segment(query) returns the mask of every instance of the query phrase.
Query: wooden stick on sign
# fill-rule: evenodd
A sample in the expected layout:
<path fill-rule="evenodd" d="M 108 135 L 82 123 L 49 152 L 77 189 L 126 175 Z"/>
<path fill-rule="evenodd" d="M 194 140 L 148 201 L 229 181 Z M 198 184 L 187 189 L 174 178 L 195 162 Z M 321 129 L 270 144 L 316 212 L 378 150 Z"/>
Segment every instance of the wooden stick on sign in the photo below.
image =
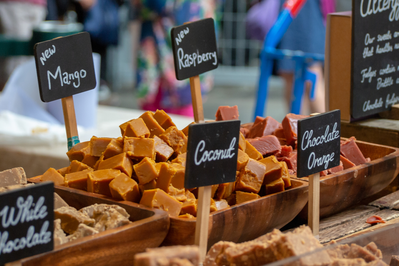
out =
<path fill-rule="evenodd" d="M 211 192 L 212 186 L 207 186 L 203 187 L 198 187 L 198 202 L 197 217 L 195 235 L 195 244 L 199 246 L 199 259 L 201 266 L 205 258 L 207 250 L 209 219 L 210 210 Z M 194 118 L 196 123 L 204 123 L 204 117 L 203 110 L 202 99 L 199 76 L 195 76 L 190 78 L 190 82 L 192 101 L 194 114 Z"/>
<path fill-rule="evenodd" d="M 68 150 L 69 150 L 75 145 L 80 142 L 78 134 L 76 118 L 74 106 L 73 96 L 67 96 L 69 97 L 62 98 L 62 104 L 65 124 L 68 143 Z"/>
<path fill-rule="evenodd" d="M 320 206 L 320 173 L 316 173 L 309 176 L 309 183 L 308 216 L 308 224 L 312 231 L 314 236 L 318 239 L 319 239 L 319 224 L 320 216 L 319 218 Z M 315 113 L 310 115 L 310 116 L 314 116 L 319 114 L 320 113 Z"/>

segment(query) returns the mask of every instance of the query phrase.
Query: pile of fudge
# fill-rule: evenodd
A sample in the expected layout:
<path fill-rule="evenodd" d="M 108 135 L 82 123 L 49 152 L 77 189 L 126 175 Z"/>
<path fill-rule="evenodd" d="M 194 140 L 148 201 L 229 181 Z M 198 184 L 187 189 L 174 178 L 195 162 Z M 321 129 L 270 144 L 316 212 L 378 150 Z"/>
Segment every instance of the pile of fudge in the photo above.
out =
<path fill-rule="evenodd" d="M 231 242 L 221 241 L 215 244 L 210 248 L 202 265 L 207 266 L 259 266 L 290 258 L 292 258 L 283 265 L 298 266 L 314 266 L 318 265 L 331 266 L 347 265 L 356 266 L 387 265 L 382 259 L 382 253 L 373 241 L 364 247 L 354 244 L 346 244 L 340 245 L 334 242 L 329 243 L 328 247 L 324 247 L 313 235 L 309 227 L 305 226 L 301 226 L 290 232 L 283 233 L 277 229 L 254 240 L 238 244 Z M 134 265 L 143 266 L 195 266 L 199 264 L 198 246 L 174 246 L 172 247 L 162 247 L 148 250 L 144 253 L 136 254 Z"/>

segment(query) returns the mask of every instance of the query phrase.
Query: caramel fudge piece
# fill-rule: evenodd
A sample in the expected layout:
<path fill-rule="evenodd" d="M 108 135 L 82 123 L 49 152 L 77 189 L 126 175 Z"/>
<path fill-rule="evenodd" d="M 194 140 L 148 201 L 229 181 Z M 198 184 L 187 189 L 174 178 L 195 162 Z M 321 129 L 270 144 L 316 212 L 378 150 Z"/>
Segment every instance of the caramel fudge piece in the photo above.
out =
<path fill-rule="evenodd" d="M 285 190 L 284 180 L 281 178 L 265 185 L 266 191 L 266 195 L 275 193 L 280 192 Z"/>
<path fill-rule="evenodd" d="M 239 171 L 245 167 L 245 166 L 248 162 L 249 158 L 248 154 L 243 151 L 239 149 L 238 151 L 237 164 L 237 171 Z"/>
<path fill-rule="evenodd" d="M 196 123 L 194 122 L 192 122 L 184 128 L 182 130 L 183 134 L 185 134 L 185 136 L 189 137 L 188 136 L 188 132 L 190 124 L 191 125 Z"/>
<path fill-rule="evenodd" d="M 150 248 L 145 251 L 147 252 L 136 254 L 134 258 L 134 266 L 161 265 L 161 261 L 162 262 L 167 264 L 162 264 L 162 265 L 189 266 L 199 265 L 199 250 L 198 246 L 173 246 L 169 247 Z"/>
<path fill-rule="evenodd" d="M 250 192 L 236 191 L 236 204 L 239 204 L 248 201 L 260 198 L 261 197 L 257 194 Z"/>
<path fill-rule="evenodd" d="M 81 142 L 72 147 L 67 153 L 66 153 L 70 161 L 76 160 L 78 161 L 82 161 L 85 155 L 90 153 L 90 146 L 89 148 L 90 141 L 84 141 L 86 142 Z"/>
<path fill-rule="evenodd" d="M 280 163 L 282 167 L 282 178 L 284 182 L 284 187 L 287 188 L 291 186 L 290 174 L 289 173 L 287 165 L 285 162 L 280 162 Z"/>
<path fill-rule="evenodd" d="M 109 184 L 111 181 L 121 173 L 119 170 L 113 169 L 101 169 L 103 170 L 98 170 L 91 172 L 88 173 L 87 186 L 87 191 L 104 195 L 111 197 L 112 196 L 110 191 Z"/>
<path fill-rule="evenodd" d="M 87 191 L 88 175 L 88 173 L 93 172 L 93 169 L 87 169 L 82 171 L 68 174 L 66 174 L 64 179 L 65 183 L 66 186 L 69 187 L 83 190 Z"/>
<path fill-rule="evenodd" d="M 197 213 L 197 208 L 198 208 L 197 204 L 197 200 L 190 200 L 183 202 L 180 213 L 182 215 L 187 213 L 192 215 L 192 216 L 196 217 Z"/>
<path fill-rule="evenodd" d="M 150 137 L 151 139 L 154 135 L 158 136 L 164 132 L 165 131 L 160 124 L 156 121 L 154 117 L 154 113 L 150 111 L 147 111 L 141 115 L 140 118 L 142 118 L 150 132 Z"/>
<path fill-rule="evenodd" d="M 92 169 L 91 167 L 86 164 L 76 160 L 73 160 L 67 168 L 65 172 L 65 174 L 73 173 L 76 172 L 88 169 Z"/>
<path fill-rule="evenodd" d="M 172 166 L 175 168 L 176 172 L 173 177 L 171 182 L 173 186 L 179 189 L 180 189 L 184 188 L 185 172 L 185 167 L 179 164 L 173 163 L 172 162 Z"/>
<path fill-rule="evenodd" d="M 240 191 L 259 193 L 261 187 L 263 183 L 264 176 L 266 172 L 266 166 L 263 164 L 255 160 L 251 159 L 250 158 L 247 164 L 244 169 L 240 172 L 237 178 L 236 185 L 236 190 L 242 190 Z"/>
<path fill-rule="evenodd" d="M 176 126 L 173 122 L 169 115 L 163 110 L 156 110 L 156 111 L 153 115 L 154 118 L 162 128 L 166 130 L 167 129 L 172 126 Z"/>
<path fill-rule="evenodd" d="M 156 157 L 156 161 L 161 162 L 165 162 L 173 155 L 174 151 L 170 146 L 166 144 L 163 140 L 156 136 L 153 137 L 154 141 Z"/>
<path fill-rule="evenodd" d="M 185 153 L 187 149 L 187 138 L 185 134 L 181 131 L 176 128 L 178 127 L 173 126 L 168 128 L 165 132 L 159 135 L 159 137 L 169 145 L 174 151 L 177 154 Z"/>
<path fill-rule="evenodd" d="M 178 156 L 170 162 L 175 163 L 182 165 L 184 168 L 186 165 L 186 160 L 187 154 L 186 152 L 184 153 L 178 154 Z"/>
<path fill-rule="evenodd" d="M 76 230 L 73 234 L 68 236 L 67 238 L 69 241 L 73 241 L 84 237 L 94 235 L 100 232 L 98 231 L 92 227 L 88 226 L 84 224 L 79 224 L 78 228 Z"/>
<path fill-rule="evenodd" d="M 92 168 L 94 168 L 94 167 L 98 161 L 100 157 L 98 156 L 93 156 L 89 154 L 86 154 L 81 162 L 87 165 Z"/>
<path fill-rule="evenodd" d="M 54 219 L 60 219 L 61 221 L 61 227 L 65 232 L 69 234 L 73 234 L 81 223 L 85 224 L 89 226 L 94 226 L 95 222 L 95 220 L 80 212 L 75 209 L 76 208 L 70 207 L 62 207 L 55 210 L 54 211 Z"/>
<path fill-rule="evenodd" d="M 156 170 L 156 166 L 155 161 L 147 157 L 146 156 L 140 163 L 133 165 L 134 171 L 139 181 L 139 184 L 145 184 L 150 182 L 158 177 L 158 171 Z"/>
<path fill-rule="evenodd" d="M 178 189 L 174 187 L 172 186 L 174 185 L 170 185 L 168 191 L 169 189 L 168 193 L 169 195 L 177 199 L 178 201 L 183 202 L 187 200 L 186 193 L 185 194 L 185 189 Z"/>
<path fill-rule="evenodd" d="M 129 157 L 135 160 L 141 160 L 146 157 L 150 158 L 154 160 L 155 158 L 155 143 L 154 139 L 146 138 L 125 137 L 124 140 L 124 146 L 123 151 L 126 152 Z"/>
<path fill-rule="evenodd" d="M 110 142 L 111 142 L 112 138 L 108 138 L 104 137 L 99 138 L 95 136 L 93 136 L 90 140 L 90 155 L 100 157 L 107 147 Z"/>
<path fill-rule="evenodd" d="M 55 219 L 54 222 L 54 235 L 53 233 L 54 245 L 55 247 L 65 243 L 69 242 L 69 240 L 66 235 L 64 231 L 62 230 L 61 225 L 61 220 L 59 219 Z"/>
<path fill-rule="evenodd" d="M 229 197 L 233 192 L 235 187 L 235 182 L 231 182 L 229 183 L 225 183 L 219 184 L 215 197 L 218 200 L 225 199 Z"/>
<path fill-rule="evenodd" d="M 54 182 L 54 185 L 64 185 L 64 178 L 57 170 L 53 168 L 49 168 L 41 177 L 40 180 L 43 181 L 50 181 Z"/>
<path fill-rule="evenodd" d="M 258 161 L 266 166 L 266 172 L 264 178 L 264 184 L 267 184 L 279 179 L 282 177 L 282 166 L 276 158 L 274 155 L 267 157 L 260 160 Z"/>
<path fill-rule="evenodd" d="M 248 140 L 246 140 L 245 153 L 247 153 L 250 158 L 255 160 L 259 160 L 263 158 L 262 154 L 257 150 L 256 149 L 253 145 L 248 142 Z"/>
<path fill-rule="evenodd" d="M 180 213 L 182 207 L 182 203 L 177 200 L 173 197 L 167 194 L 167 193 L 160 189 L 151 189 L 153 190 L 148 190 L 144 191 L 142 197 L 140 201 L 140 204 L 152 208 L 156 208 L 161 209 L 169 213 L 170 216 L 177 217 Z"/>
<path fill-rule="evenodd" d="M 123 139 L 121 138 L 117 138 L 111 140 L 104 151 L 103 154 L 104 159 L 108 159 L 109 158 L 117 155 L 123 152 Z"/>
<path fill-rule="evenodd" d="M 121 135 L 124 137 L 140 137 L 147 138 L 150 136 L 150 132 L 143 119 L 141 118 L 136 118 L 138 119 L 133 119 L 127 122 L 127 124 L 124 133 Z"/>
<path fill-rule="evenodd" d="M 143 184 L 139 184 L 139 189 L 141 193 L 141 194 L 146 190 L 151 190 L 157 188 L 157 182 L 155 179 L 149 182 L 150 183 Z"/>
<path fill-rule="evenodd" d="M 26 175 L 24 169 L 21 167 L 15 167 L 17 168 L 8 169 L 0 172 L 0 187 L 4 187 L 17 184 L 26 184 L 27 182 Z"/>
<path fill-rule="evenodd" d="M 98 166 L 98 170 L 105 169 L 114 169 L 119 170 L 124 173 L 128 176 L 130 177 L 132 176 L 133 168 L 133 164 L 129 157 L 128 157 L 126 152 L 124 152 L 117 155 L 107 159 L 100 162 Z"/>
<path fill-rule="evenodd" d="M 178 218 L 191 219 L 195 219 L 196 217 L 188 213 L 184 213 L 186 214 L 182 214 L 178 216 Z"/>
<path fill-rule="evenodd" d="M 246 140 L 244 135 L 240 132 L 239 139 L 239 143 L 238 148 L 243 151 L 247 150 L 246 149 Z"/>
<path fill-rule="evenodd" d="M 141 196 L 137 182 L 123 173 L 121 173 L 110 182 L 109 186 L 111 194 L 113 198 L 123 200 L 130 201 L 138 203 L 140 199 Z"/>
<path fill-rule="evenodd" d="M 169 187 L 171 184 L 172 179 L 176 172 L 176 168 L 174 167 L 170 164 L 166 163 L 162 163 L 159 172 L 159 174 L 157 182 L 157 188 L 159 188 L 166 192 L 167 194 L 169 191 Z"/>

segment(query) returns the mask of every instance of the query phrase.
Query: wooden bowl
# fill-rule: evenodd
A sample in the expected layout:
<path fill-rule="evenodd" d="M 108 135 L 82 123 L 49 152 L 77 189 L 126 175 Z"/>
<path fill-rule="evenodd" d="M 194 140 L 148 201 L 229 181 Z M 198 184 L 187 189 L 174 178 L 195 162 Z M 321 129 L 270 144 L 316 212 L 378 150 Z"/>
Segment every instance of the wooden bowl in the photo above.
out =
<path fill-rule="evenodd" d="M 208 249 L 215 243 L 222 240 L 226 241 L 241 242 L 248 241 L 267 233 L 275 228 L 279 229 L 294 219 L 308 201 L 308 183 L 300 180 L 292 180 L 292 187 L 285 191 L 265 196 L 258 199 L 239 204 L 226 209 L 211 213 L 209 221 L 208 242 Z M 195 233 L 196 219 L 189 219 L 170 217 L 170 229 L 162 245 L 189 245 L 194 244 L 195 238 Z"/>
<path fill-rule="evenodd" d="M 395 178 L 399 172 L 399 149 L 382 145 L 359 141 L 355 141 L 366 158 L 368 157 L 372 160 L 368 163 L 353 167 L 331 175 L 321 177 L 320 190 L 320 217 L 328 217 L 358 203 L 363 199 L 379 192 L 388 186 Z M 305 207 L 299 214 L 299 218 L 307 219 L 308 207 L 307 203 Z M 308 181 L 308 178 L 303 178 L 300 180 Z"/>
<path fill-rule="evenodd" d="M 132 265 L 134 256 L 137 253 L 144 252 L 146 248 L 158 247 L 164 239 L 168 231 L 169 225 L 169 217 L 167 213 L 163 211 L 154 209 L 150 209 L 134 203 L 125 201 L 115 201 L 96 195 L 93 197 L 91 193 L 65 187 L 55 186 L 55 192 L 59 194 L 69 205 L 78 209 L 97 203 L 112 204 L 116 204 L 126 209 L 130 216 L 132 223 L 121 227 L 101 232 L 92 236 L 85 237 L 56 247 L 51 251 L 20 260 L 22 266 L 31 265 L 94 265 L 98 266 L 103 265 Z"/>

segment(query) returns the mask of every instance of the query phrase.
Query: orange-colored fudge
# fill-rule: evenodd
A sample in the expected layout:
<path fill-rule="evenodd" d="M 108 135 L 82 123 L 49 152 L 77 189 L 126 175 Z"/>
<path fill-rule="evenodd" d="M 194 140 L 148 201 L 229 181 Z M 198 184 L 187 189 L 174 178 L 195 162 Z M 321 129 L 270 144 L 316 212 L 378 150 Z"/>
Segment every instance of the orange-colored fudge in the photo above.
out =
<path fill-rule="evenodd" d="M 180 189 L 184 188 L 185 176 L 185 167 L 182 166 L 182 165 L 174 163 L 172 163 L 172 165 L 176 170 L 176 172 L 174 176 L 173 177 L 171 182 L 173 186 L 179 189 Z"/>
<path fill-rule="evenodd" d="M 73 173 L 76 172 L 88 169 L 91 169 L 91 167 L 86 164 L 76 160 L 73 160 L 67 168 L 65 172 L 65 174 Z"/>
<path fill-rule="evenodd" d="M 264 179 L 264 184 L 267 184 L 272 182 L 276 180 L 281 178 L 283 173 L 282 167 L 281 165 L 274 155 L 258 160 L 266 166 L 266 171 Z"/>
<path fill-rule="evenodd" d="M 266 189 L 266 195 L 271 194 L 283 191 L 285 190 L 284 186 L 284 182 L 282 178 L 279 179 L 265 185 Z"/>
<path fill-rule="evenodd" d="M 259 160 L 263 158 L 262 154 L 251 144 L 246 140 L 246 147 L 245 152 L 247 153 L 249 157 L 255 160 Z"/>
<path fill-rule="evenodd" d="M 174 185 L 170 185 L 168 191 L 169 191 L 168 194 L 173 197 L 177 199 L 178 201 L 183 202 L 187 200 L 187 199 L 184 187 L 183 189 L 178 189 L 174 187 L 172 186 Z"/>
<path fill-rule="evenodd" d="M 174 167 L 170 164 L 166 163 L 162 163 L 160 168 L 158 177 L 157 182 L 157 188 L 159 188 L 166 192 L 167 194 L 169 191 L 169 187 L 171 183 L 172 179 L 176 172 L 176 168 Z"/>
<path fill-rule="evenodd" d="M 109 143 L 111 142 L 112 138 L 100 137 L 101 138 L 94 136 L 90 139 L 90 155 L 100 157 L 105 150 Z"/>
<path fill-rule="evenodd" d="M 147 111 L 141 115 L 140 118 L 142 118 L 150 132 L 150 135 L 151 139 L 154 135 L 158 136 L 164 132 L 165 131 L 159 123 L 155 120 L 153 112 L 149 111 Z"/>
<path fill-rule="evenodd" d="M 236 204 L 238 204 L 255 199 L 261 198 L 260 197 L 258 194 L 245 192 L 241 191 L 236 191 Z"/>
<path fill-rule="evenodd" d="M 243 151 L 239 149 L 238 151 L 237 162 L 237 171 L 239 171 L 245 167 L 245 166 L 248 162 L 249 158 L 248 154 Z"/>
<path fill-rule="evenodd" d="M 225 183 L 219 184 L 219 186 L 215 196 L 215 199 L 218 200 L 225 199 L 229 197 L 234 191 L 235 186 L 235 182 L 231 182 L 229 183 Z"/>
<path fill-rule="evenodd" d="M 155 162 L 151 159 L 147 157 L 145 157 L 140 163 L 133 165 L 134 171 L 139 181 L 140 185 L 148 183 L 158 177 L 158 172 L 156 169 Z"/>
<path fill-rule="evenodd" d="M 244 135 L 240 132 L 239 139 L 239 146 L 238 146 L 240 150 L 245 151 L 246 149 L 246 140 Z"/>
<path fill-rule="evenodd" d="M 41 181 L 50 181 L 54 182 L 54 185 L 64 185 L 64 178 L 57 170 L 53 168 L 49 168 L 41 177 Z"/>
<path fill-rule="evenodd" d="M 165 162 L 173 155 L 174 151 L 168 144 L 158 137 L 156 136 L 153 137 L 154 141 L 156 157 L 156 161 L 161 162 Z"/>
<path fill-rule="evenodd" d="M 167 129 L 172 126 L 176 126 L 173 122 L 169 115 L 163 110 L 157 110 L 153 115 L 154 118 L 162 128 L 166 130 Z"/>
<path fill-rule="evenodd" d="M 145 184 L 139 184 L 139 189 L 142 194 L 145 190 L 150 190 L 158 188 L 157 187 L 157 183 L 155 179 Z"/>
<path fill-rule="evenodd" d="M 101 169 L 103 170 L 98 170 L 88 173 L 87 186 L 87 191 L 90 192 L 96 193 L 112 197 L 110 190 L 109 185 L 109 183 L 121 173 L 119 170 L 111 169 Z"/>
<path fill-rule="evenodd" d="M 170 162 L 175 163 L 176 163 L 181 165 L 185 167 L 186 165 L 186 161 L 187 153 L 183 153 L 181 154 L 177 154 L 179 155 Z"/>
<path fill-rule="evenodd" d="M 136 118 L 138 119 L 133 119 L 127 122 L 127 125 L 124 134 L 121 136 L 126 137 L 140 137 L 147 138 L 150 136 L 150 132 L 143 119 L 141 118 Z"/>
<path fill-rule="evenodd" d="M 140 201 L 140 204 L 152 208 L 158 208 L 163 210 L 167 212 L 173 217 L 177 217 L 180 213 L 183 204 L 160 189 L 154 189 L 152 190 L 148 190 L 144 191 L 142 197 Z"/>
<path fill-rule="evenodd" d="M 92 168 L 94 168 L 95 163 L 96 164 L 100 157 L 89 155 L 91 154 L 86 154 L 83 159 L 82 162 L 83 163 L 91 167 Z"/>
<path fill-rule="evenodd" d="M 280 162 L 280 163 L 282 167 L 282 178 L 284 182 L 284 187 L 287 188 L 291 186 L 290 174 L 289 173 L 287 164 L 284 162 Z"/>
<path fill-rule="evenodd" d="M 124 140 L 124 146 L 123 151 L 126 152 L 129 157 L 135 160 L 141 160 L 146 157 L 150 158 L 154 160 L 155 158 L 155 143 L 154 139 L 147 138 L 125 137 Z"/>
<path fill-rule="evenodd" d="M 173 126 L 168 128 L 165 132 L 159 135 L 159 137 L 169 145 L 173 149 L 175 153 L 180 154 L 186 152 L 187 148 L 187 138 L 185 134 L 181 131 L 176 128 L 178 127 Z"/>
<path fill-rule="evenodd" d="M 87 191 L 87 187 L 88 173 L 93 172 L 93 169 L 88 169 L 84 170 L 77 172 L 66 174 L 64 179 L 65 181 L 65 185 L 69 187 L 83 190 Z"/>
<path fill-rule="evenodd" d="M 115 138 L 117 139 L 112 139 L 104 151 L 103 156 L 104 154 L 104 159 L 108 159 L 109 158 L 117 155 L 123 152 L 123 139 L 121 138 Z"/>
<path fill-rule="evenodd" d="M 138 203 L 140 200 L 141 195 L 139 189 L 137 182 L 125 174 L 121 173 L 110 182 L 109 185 L 110 191 L 113 198 L 123 200 L 130 201 Z"/>
<path fill-rule="evenodd" d="M 236 190 L 240 190 L 241 191 L 259 193 L 260 190 L 263 183 L 264 176 L 266 172 L 266 166 L 263 164 L 253 159 L 249 159 L 248 163 L 247 164 L 243 170 L 241 170 L 237 178 L 236 185 Z"/>
<path fill-rule="evenodd" d="M 66 153 L 70 161 L 76 160 L 78 161 L 82 161 L 85 155 L 89 153 L 90 153 L 90 149 L 89 145 L 90 141 L 86 141 L 77 144 L 74 146 Z"/>
<path fill-rule="evenodd" d="M 132 176 L 133 168 L 133 164 L 129 157 L 128 157 L 126 152 L 124 152 L 112 157 L 105 160 L 99 163 L 98 170 L 105 169 L 115 169 L 119 170 L 124 173 L 128 176 L 130 177 Z"/>
<path fill-rule="evenodd" d="M 182 215 L 187 213 L 190 214 L 195 217 L 197 216 L 197 208 L 198 208 L 197 204 L 197 200 L 191 200 L 183 202 L 183 203 L 180 214 Z"/>

